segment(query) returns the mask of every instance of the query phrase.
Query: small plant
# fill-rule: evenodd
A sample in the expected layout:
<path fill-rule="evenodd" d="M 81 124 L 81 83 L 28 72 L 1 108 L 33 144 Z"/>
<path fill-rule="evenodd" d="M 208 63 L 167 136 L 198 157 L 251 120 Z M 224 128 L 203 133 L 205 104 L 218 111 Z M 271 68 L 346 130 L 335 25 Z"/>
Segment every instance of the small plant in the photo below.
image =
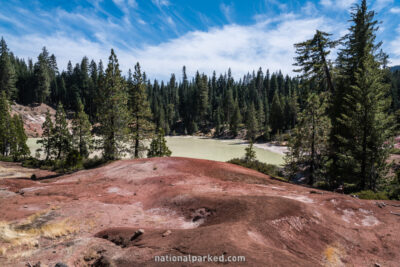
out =
<path fill-rule="evenodd" d="M 278 166 L 261 162 L 257 160 L 249 161 L 247 161 L 244 159 L 235 158 L 228 161 L 228 163 L 230 163 L 244 167 L 255 170 L 270 176 L 277 179 L 287 182 L 287 180 L 286 179 L 281 177 L 282 175 L 282 171 Z"/>
<path fill-rule="evenodd" d="M 249 145 L 245 150 L 246 151 L 244 159 L 248 162 L 256 160 L 256 153 L 253 148 L 253 141 L 251 141 Z"/>
<path fill-rule="evenodd" d="M 354 194 L 357 196 L 361 199 L 376 200 L 388 200 L 388 197 L 386 193 L 381 191 L 379 192 L 375 192 L 371 190 L 364 190 Z"/>

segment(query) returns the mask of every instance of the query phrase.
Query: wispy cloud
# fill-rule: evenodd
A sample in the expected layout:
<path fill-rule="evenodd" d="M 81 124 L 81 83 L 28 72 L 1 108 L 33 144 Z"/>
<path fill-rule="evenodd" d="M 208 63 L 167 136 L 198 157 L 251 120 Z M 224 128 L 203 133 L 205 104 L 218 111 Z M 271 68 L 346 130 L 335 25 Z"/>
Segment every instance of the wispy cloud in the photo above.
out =
<path fill-rule="evenodd" d="M 400 41 L 400 26 L 399 24 L 396 31 L 397 33 L 396 38 L 392 41 L 390 43 L 390 47 L 392 55 L 392 56 L 390 59 L 393 65 L 400 65 L 400 45 L 399 47 Z"/>
<path fill-rule="evenodd" d="M 377 11 L 379 11 L 386 7 L 394 2 L 394 0 L 376 0 L 372 8 Z"/>
<path fill-rule="evenodd" d="M 157 6 L 159 8 L 160 8 L 164 6 L 169 6 L 170 4 L 171 3 L 167 0 L 151 0 L 153 4 Z"/>
<path fill-rule="evenodd" d="M 313 3 L 309 1 L 302 7 L 301 11 L 305 14 L 309 16 L 318 14 L 318 11 L 314 3 Z"/>
<path fill-rule="evenodd" d="M 342 9 L 347 9 L 357 2 L 357 0 L 334 0 L 336 1 L 330 0 L 321 0 L 320 3 L 323 7 L 327 8 Z"/>
<path fill-rule="evenodd" d="M 394 7 L 390 9 L 390 12 L 394 14 L 400 14 L 400 7 Z"/>
<path fill-rule="evenodd" d="M 287 5 L 283 3 L 280 3 L 283 1 L 273 0 L 265 0 L 265 3 L 267 7 L 273 5 L 277 6 L 280 10 L 285 10 L 287 9 Z"/>
<path fill-rule="evenodd" d="M 116 6 L 122 11 L 123 15 L 116 16 L 108 13 L 103 1 L 91 0 L 91 5 L 70 10 L 59 8 L 48 10 L 32 9 L 20 7 L 14 11 L 15 16 L 8 16 L 9 10 L 0 8 L 0 31 L 15 54 L 24 58 L 36 58 L 43 46 L 56 55 L 60 70 L 65 68 L 68 61 L 79 62 L 83 56 L 105 61 L 111 48 L 116 49 L 121 68 L 126 73 L 138 60 L 149 77 L 167 80 L 171 73 L 180 73 L 182 66 L 186 64 L 189 74 L 193 74 L 197 69 L 210 75 L 213 70 L 224 73 L 230 66 L 235 77 L 240 77 L 248 72 L 259 67 L 268 68 L 272 71 L 281 70 L 286 73 L 291 73 L 294 54 L 293 44 L 311 37 L 317 29 L 337 34 L 334 38 L 344 33 L 348 27 L 347 21 L 329 17 L 328 6 L 343 9 L 355 1 L 351 0 L 340 0 L 335 4 L 330 0 L 322 0 L 316 5 L 310 0 L 296 10 L 279 11 L 274 15 L 267 11 L 251 17 L 251 21 L 246 25 L 239 25 L 235 20 L 240 13 L 235 13 L 234 4 L 217 5 L 216 15 L 220 23 L 215 23 L 215 18 L 207 13 L 207 16 L 197 10 L 193 13 L 202 27 L 196 27 L 190 19 L 179 12 L 179 8 L 171 8 L 172 4 L 165 0 L 153 0 L 146 3 L 152 15 L 148 16 L 141 10 L 143 2 L 130 0 L 113 0 Z M 400 29 L 396 32 L 394 27 L 387 26 L 379 32 L 392 28 L 394 33 L 385 43 L 385 49 L 390 53 L 393 64 L 400 63 L 399 37 Z M 287 9 L 289 6 L 279 6 L 279 0 L 261 0 L 262 5 L 268 3 L 276 9 Z M 396 13 L 396 6 L 389 9 L 382 9 L 387 14 Z M 221 20 L 221 11 L 227 19 Z"/>
<path fill-rule="evenodd" d="M 221 3 L 220 7 L 221 11 L 228 22 L 231 23 L 233 22 L 233 16 L 234 8 L 233 4 L 229 5 L 225 4 L 226 3 Z"/>

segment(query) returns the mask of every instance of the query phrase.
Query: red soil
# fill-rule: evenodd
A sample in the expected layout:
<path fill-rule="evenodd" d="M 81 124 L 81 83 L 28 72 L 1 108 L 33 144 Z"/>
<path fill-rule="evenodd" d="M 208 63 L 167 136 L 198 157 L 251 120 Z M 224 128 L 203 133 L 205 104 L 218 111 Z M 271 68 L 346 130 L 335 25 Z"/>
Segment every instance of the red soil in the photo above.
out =
<path fill-rule="evenodd" d="M 73 266 L 174 266 L 183 264 L 154 262 L 154 256 L 178 255 L 246 256 L 246 263 L 230 263 L 234 266 L 328 266 L 400 266 L 400 217 L 392 213 L 400 213 L 399 202 L 385 201 L 386 205 L 379 207 L 376 201 L 359 200 L 349 196 L 321 191 L 279 182 L 255 171 L 226 163 L 183 158 L 156 158 L 118 161 L 96 169 L 88 170 L 48 180 L 32 181 L 25 179 L 0 179 L 0 188 L 17 193 L 0 195 L 1 206 L 0 219 L 16 225 L 31 215 L 43 211 L 39 218 L 46 223 L 68 219 L 78 232 L 54 239 L 40 238 L 38 247 L 29 250 L 27 254 L 13 259 L 12 254 L 18 252 L 17 248 L 7 251 L 0 259 L 0 266 L 25 266 L 26 262 L 35 263 L 39 261 L 46 266 L 54 266 L 58 261 Z M 185 265 L 210 266 L 209 262 Z M 8 245 L 0 241 L 0 247 Z"/>

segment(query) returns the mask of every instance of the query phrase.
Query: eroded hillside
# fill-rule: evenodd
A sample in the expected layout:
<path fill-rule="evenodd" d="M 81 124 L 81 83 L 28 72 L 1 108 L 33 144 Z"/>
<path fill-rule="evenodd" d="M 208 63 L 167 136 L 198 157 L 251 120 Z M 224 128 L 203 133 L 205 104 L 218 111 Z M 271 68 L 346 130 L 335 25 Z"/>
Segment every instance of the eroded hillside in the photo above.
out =
<path fill-rule="evenodd" d="M 118 161 L 96 169 L 82 171 L 56 178 L 37 181 L 26 179 L 0 179 L 1 222 L 0 227 L 0 266 L 24 266 L 28 262 L 32 264 L 39 262 L 44 266 L 53 266 L 57 263 L 63 263 L 69 266 L 161 266 L 154 260 L 154 256 L 173 255 L 202 255 L 246 256 L 246 263 L 235 263 L 239 266 L 375 266 L 397 266 L 400 261 L 400 215 L 399 202 L 389 201 L 367 201 L 340 194 L 325 192 L 280 182 L 257 172 L 227 163 L 183 158 L 156 158 Z M 208 267 L 210 262 L 197 263 Z M 177 266 L 170 262 L 162 266 Z"/>

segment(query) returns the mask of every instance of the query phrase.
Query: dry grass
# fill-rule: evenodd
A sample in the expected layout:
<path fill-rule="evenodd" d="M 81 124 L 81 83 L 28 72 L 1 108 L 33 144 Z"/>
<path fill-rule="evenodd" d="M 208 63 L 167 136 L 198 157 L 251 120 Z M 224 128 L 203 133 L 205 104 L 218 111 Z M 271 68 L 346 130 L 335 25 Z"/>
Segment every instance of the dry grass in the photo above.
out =
<path fill-rule="evenodd" d="M 23 256 L 29 254 L 32 249 L 39 246 L 39 239 L 42 238 L 56 239 L 76 232 L 78 229 L 67 219 L 55 222 L 37 223 L 39 219 L 44 218 L 42 217 L 48 215 L 48 211 L 46 210 L 32 215 L 22 222 L 18 224 L 8 223 L 10 222 L 0 222 L 0 255 L 5 255 L 9 258 L 13 258 L 17 255 Z"/>
<path fill-rule="evenodd" d="M 325 262 L 325 266 L 334 267 L 339 266 L 343 266 L 343 264 L 341 260 L 341 255 L 342 257 L 345 253 L 344 254 L 343 249 L 339 248 L 341 247 L 336 245 L 334 246 L 327 246 L 323 253 Z"/>

